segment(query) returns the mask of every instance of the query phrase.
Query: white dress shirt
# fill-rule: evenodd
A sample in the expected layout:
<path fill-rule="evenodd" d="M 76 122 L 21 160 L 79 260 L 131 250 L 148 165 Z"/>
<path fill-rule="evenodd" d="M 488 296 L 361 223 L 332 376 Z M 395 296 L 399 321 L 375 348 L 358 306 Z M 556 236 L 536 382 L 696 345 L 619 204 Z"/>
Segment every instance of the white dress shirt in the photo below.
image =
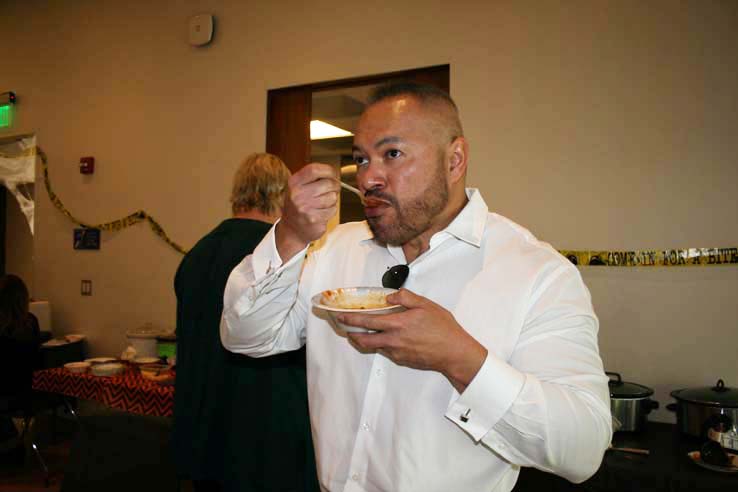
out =
<path fill-rule="evenodd" d="M 489 210 L 478 191 L 467 188 L 468 204 L 447 228 L 432 237 L 429 250 L 413 261 L 404 287 L 449 309 L 459 324 L 489 351 L 479 372 L 460 396 L 442 374 L 399 366 L 380 354 L 361 354 L 324 317 L 310 306 L 310 297 L 323 290 L 351 286 L 380 286 L 382 274 L 391 266 L 406 263 L 402 248 L 377 244 L 365 222 L 341 225 L 321 244 L 283 264 L 275 247 L 274 229 L 232 272 L 225 290 L 221 337 L 226 349 L 258 358 L 296 349 L 306 344 L 310 413 L 321 488 L 332 491 L 465 492 L 510 491 L 514 486 L 521 466 L 531 466 L 580 483 L 596 471 L 612 436 L 608 387 L 597 345 L 598 321 L 578 270 L 546 243 L 538 241 L 528 230 Z"/>

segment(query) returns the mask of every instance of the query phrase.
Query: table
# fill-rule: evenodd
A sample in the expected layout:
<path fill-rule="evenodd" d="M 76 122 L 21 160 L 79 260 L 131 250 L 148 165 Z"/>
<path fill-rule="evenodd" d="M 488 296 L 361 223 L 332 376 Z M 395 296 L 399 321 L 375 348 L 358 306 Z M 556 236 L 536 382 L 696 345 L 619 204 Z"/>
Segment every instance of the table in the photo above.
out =
<path fill-rule="evenodd" d="M 593 477 L 581 484 L 575 485 L 562 478 L 536 470 L 527 468 L 522 469 L 515 492 L 533 491 L 537 492 L 542 491 L 560 492 L 581 491 L 718 491 L 724 492 L 738 490 L 738 473 L 729 474 L 711 471 L 695 465 L 687 456 L 688 452 L 700 449 L 701 441 L 681 434 L 674 424 L 649 422 L 645 430 L 639 433 L 616 433 L 613 439 L 613 446 L 649 449 L 651 454 L 647 456 L 610 451 L 607 452 L 599 469 Z"/>
<path fill-rule="evenodd" d="M 133 413 L 144 415 L 170 417 L 173 413 L 174 386 L 163 386 L 155 382 L 143 378 L 138 370 L 132 366 L 127 366 L 125 372 L 120 375 L 111 377 L 95 376 L 89 373 L 73 373 L 62 367 L 39 370 L 34 372 L 32 386 L 36 390 L 60 394 L 70 397 L 97 401 L 107 406 Z"/>
<path fill-rule="evenodd" d="M 84 340 L 80 340 L 73 342 L 68 342 L 58 345 L 41 345 L 40 349 L 39 364 L 39 369 L 44 369 L 63 366 L 66 362 L 81 361 L 85 359 L 85 349 Z M 49 337 L 44 341 L 48 343 L 51 339 L 49 333 Z"/>

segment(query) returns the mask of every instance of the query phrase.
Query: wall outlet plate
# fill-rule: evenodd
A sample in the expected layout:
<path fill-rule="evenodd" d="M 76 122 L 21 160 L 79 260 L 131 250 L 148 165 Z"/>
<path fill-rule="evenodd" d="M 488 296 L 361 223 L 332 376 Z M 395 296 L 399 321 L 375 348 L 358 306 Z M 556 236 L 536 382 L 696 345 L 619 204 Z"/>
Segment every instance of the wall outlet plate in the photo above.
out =
<path fill-rule="evenodd" d="M 94 161 L 95 161 L 94 157 L 81 157 L 79 165 L 80 167 L 80 173 L 85 174 L 94 174 Z"/>
<path fill-rule="evenodd" d="M 200 14 L 194 16 L 189 19 L 189 29 L 188 33 L 189 37 L 189 43 L 193 46 L 202 46 L 208 44 L 212 39 L 214 23 L 213 16 L 209 14 Z"/>

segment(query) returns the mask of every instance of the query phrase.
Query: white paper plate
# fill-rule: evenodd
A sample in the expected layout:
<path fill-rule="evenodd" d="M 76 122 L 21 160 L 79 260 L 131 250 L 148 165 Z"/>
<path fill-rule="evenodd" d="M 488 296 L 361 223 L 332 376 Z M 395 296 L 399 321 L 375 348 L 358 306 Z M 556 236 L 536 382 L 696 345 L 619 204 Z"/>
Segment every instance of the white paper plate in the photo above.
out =
<path fill-rule="evenodd" d="M 361 307 L 347 308 L 328 305 L 325 302 L 326 295 L 346 301 L 348 305 L 360 306 L 364 298 L 369 297 L 372 301 L 376 301 L 377 296 L 383 298 L 392 293 L 397 292 L 397 289 L 392 289 L 380 287 L 351 287 L 324 291 L 313 296 L 311 300 L 313 307 L 325 313 L 327 318 L 331 320 L 338 329 L 346 332 L 369 333 L 374 331 L 358 327 L 347 325 L 339 322 L 335 316 L 339 313 L 356 313 L 374 315 L 379 315 L 400 312 L 406 309 L 400 305 L 386 305 L 379 307 L 373 307 L 365 308 Z"/>
<path fill-rule="evenodd" d="M 695 451 L 687 453 L 687 454 L 690 459 L 697 465 L 710 470 L 718 472 L 727 473 L 738 473 L 738 455 L 727 453 L 731 460 L 733 465 L 726 467 L 715 465 L 707 463 L 701 459 L 701 455 L 700 451 Z"/>
<path fill-rule="evenodd" d="M 52 347 L 64 345 L 68 344 L 67 340 L 61 339 L 52 339 L 42 344 L 42 347 Z"/>
<path fill-rule="evenodd" d="M 91 366 L 90 362 L 72 362 L 64 364 L 64 367 L 71 372 L 76 373 L 83 373 L 87 371 Z"/>

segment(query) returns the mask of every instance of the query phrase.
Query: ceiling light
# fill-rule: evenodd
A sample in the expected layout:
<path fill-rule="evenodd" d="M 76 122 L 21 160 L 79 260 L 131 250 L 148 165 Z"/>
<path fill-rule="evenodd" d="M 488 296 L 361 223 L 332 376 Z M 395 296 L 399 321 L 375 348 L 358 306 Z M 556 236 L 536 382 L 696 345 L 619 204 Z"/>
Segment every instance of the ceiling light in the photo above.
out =
<path fill-rule="evenodd" d="M 353 136 L 352 133 L 319 120 L 312 120 L 310 123 L 310 140 L 316 140 L 334 138 L 340 137 Z"/>

